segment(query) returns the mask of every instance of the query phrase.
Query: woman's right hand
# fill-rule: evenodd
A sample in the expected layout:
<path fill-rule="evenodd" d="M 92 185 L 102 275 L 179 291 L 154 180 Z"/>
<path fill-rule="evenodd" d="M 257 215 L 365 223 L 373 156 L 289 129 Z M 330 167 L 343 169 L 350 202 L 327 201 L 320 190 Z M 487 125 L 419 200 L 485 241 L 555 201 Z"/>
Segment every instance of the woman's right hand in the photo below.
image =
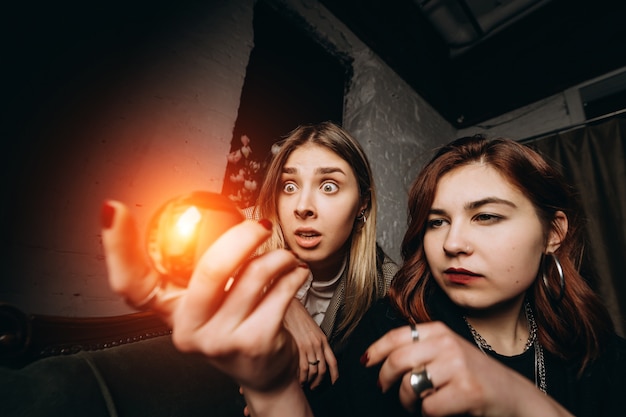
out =
<path fill-rule="evenodd" d="M 388 332 L 369 347 L 362 359 L 368 367 L 382 362 L 378 381 L 384 393 L 396 382 L 400 380 L 399 401 L 411 414 L 421 408 L 422 415 L 435 416 L 468 415 L 477 416 L 532 416 L 573 417 L 570 413 L 549 396 L 541 392 L 530 380 L 483 353 L 441 322 L 420 323 L 416 326 L 417 338 L 408 326 L 400 327 Z M 430 384 L 418 396 L 411 384 L 411 374 L 415 371 L 424 372 Z"/>
<path fill-rule="evenodd" d="M 249 221 L 234 226 L 222 235 L 202 256 L 192 275 L 188 289 L 164 284 L 149 305 L 173 328 L 173 341 L 180 351 L 204 353 L 209 362 L 238 381 L 243 388 L 252 413 L 276 410 L 275 406 L 296 403 L 304 413 L 308 413 L 306 401 L 295 378 L 298 360 L 298 350 L 293 338 L 283 325 L 283 317 L 296 292 L 308 276 L 309 269 L 289 251 L 277 250 L 249 260 L 257 247 L 271 235 L 268 221 Z M 135 305 L 147 297 L 159 284 L 162 277 L 147 264 L 133 218 L 126 206 L 119 202 L 109 201 L 103 206 L 102 217 L 103 227 L 102 236 L 111 288 Z M 234 275 L 234 283 L 226 290 L 226 285 Z M 276 402 L 278 394 L 282 401 Z"/>

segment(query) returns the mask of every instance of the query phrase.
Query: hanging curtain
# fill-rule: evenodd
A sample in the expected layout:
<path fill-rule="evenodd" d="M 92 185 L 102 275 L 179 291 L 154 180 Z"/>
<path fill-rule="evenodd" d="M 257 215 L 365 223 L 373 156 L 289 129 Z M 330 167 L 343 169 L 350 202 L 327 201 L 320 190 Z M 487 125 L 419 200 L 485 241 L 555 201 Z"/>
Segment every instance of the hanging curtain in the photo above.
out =
<path fill-rule="evenodd" d="M 554 162 L 564 175 L 577 189 L 587 222 L 587 230 L 586 259 L 583 263 L 581 272 L 599 293 L 607 306 L 615 323 L 617 332 L 623 336 L 626 332 L 626 115 L 622 114 L 607 121 L 601 121 L 561 133 L 557 133 L 525 143 L 542 154 L 547 159 Z"/>

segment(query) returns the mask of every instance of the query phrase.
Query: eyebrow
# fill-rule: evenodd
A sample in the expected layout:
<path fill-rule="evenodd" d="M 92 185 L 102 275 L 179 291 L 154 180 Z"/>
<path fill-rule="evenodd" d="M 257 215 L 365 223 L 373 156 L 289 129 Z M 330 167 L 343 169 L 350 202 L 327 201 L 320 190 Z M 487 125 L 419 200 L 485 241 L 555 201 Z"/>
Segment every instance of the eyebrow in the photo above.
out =
<path fill-rule="evenodd" d="M 501 204 L 509 206 L 514 208 L 517 207 L 514 203 L 508 200 L 503 199 L 495 197 L 487 197 L 476 201 L 469 202 L 464 205 L 464 210 L 473 210 L 486 205 L 491 204 Z M 435 214 L 445 214 L 445 210 L 436 208 L 432 208 L 428 213 Z"/>
<path fill-rule="evenodd" d="M 495 197 L 488 197 L 483 199 L 472 202 L 466 203 L 464 207 L 469 210 L 470 209 L 475 209 L 482 206 L 489 204 L 501 204 L 509 206 L 514 208 L 517 207 L 514 203 L 508 200 L 503 199 Z"/>
<path fill-rule="evenodd" d="M 337 167 L 320 167 L 315 170 L 316 175 L 317 174 L 329 174 L 338 172 L 344 175 L 346 175 L 344 171 L 341 168 Z M 283 167 L 282 173 L 287 174 L 294 174 L 298 173 L 296 168 L 287 167 Z"/>

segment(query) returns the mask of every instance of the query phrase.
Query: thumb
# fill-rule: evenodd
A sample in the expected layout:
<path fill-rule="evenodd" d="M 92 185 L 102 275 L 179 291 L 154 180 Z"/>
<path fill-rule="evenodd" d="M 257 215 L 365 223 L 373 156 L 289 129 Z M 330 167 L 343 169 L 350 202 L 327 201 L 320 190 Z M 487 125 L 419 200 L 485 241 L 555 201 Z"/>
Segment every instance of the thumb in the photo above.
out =
<path fill-rule="evenodd" d="M 149 272 L 153 270 L 148 266 L 141 244 L 135 220 L 128 209 L 123 203 L 112 200 L 106 200 L 103 205 L 101 214 L 102 230 L 102 239 L 108 273 L 109 284 L 115 292 L 128 299 L 132 304 L 137 305 L 148 296 L 158 283 L 158 274 Z"/>

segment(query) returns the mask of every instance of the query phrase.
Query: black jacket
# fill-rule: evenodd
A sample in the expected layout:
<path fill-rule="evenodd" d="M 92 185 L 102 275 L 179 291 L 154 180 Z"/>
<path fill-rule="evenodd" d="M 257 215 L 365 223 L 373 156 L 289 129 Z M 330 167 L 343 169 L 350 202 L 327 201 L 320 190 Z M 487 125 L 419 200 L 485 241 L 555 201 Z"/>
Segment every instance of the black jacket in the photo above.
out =
<path fill-rule="evenodd" d="M 379 366 L 366 368 L 360 364 L 360 358 L 369 346 L 391 329 L 409 324 L 406 320 L 399 316 L 386 298 L 373 306 L 364 317 L 353 334 L 340 364 L 340 377 L 333 389 L 329 391 L 327 397 L 313 404 L 316 417 L 342 416 L 357 416 L 388 417 L 409 415 L 401 406 L 398 399 L 398 384 L 384 394 L 377 386 Z M 577 378 L 578 364 L 566 362 L 544 350 L 548 393 L 577 417 L 605 417 L 626 416 L 626 341 L 615 334 L 603 355 L 587 368 L 582 378 Z M 434 320 L 442 321 L 460 335 L 473 343 L 473 338 L 458 309 L 440 289 L 430 298 L 428 306 Z M 523 354 L 512 357 L 493 354 L 496 359 L 534 381 L 534 349 L 529 349 Z"/>

